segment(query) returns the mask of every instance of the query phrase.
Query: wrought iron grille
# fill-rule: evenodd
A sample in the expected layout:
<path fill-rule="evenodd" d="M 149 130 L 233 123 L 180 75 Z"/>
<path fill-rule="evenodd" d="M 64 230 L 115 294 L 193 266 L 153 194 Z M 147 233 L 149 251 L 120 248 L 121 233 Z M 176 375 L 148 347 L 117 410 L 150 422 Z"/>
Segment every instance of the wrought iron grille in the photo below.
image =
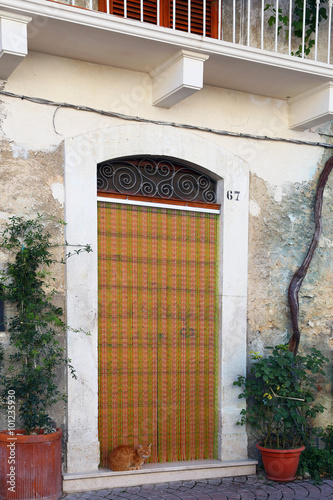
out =
<path fill-rule="evenodd" d="M 216 203 L 216 181 L 206 175 L 196 171 L 184 165 L 174 163 L 169 160 L 158 158 L 143 158 L 139 159 L 127 158 L 119 160 L 111 160 L 100 163 L 97 167 L 97 190 L 103 192 L 127 195 L 179 200 L 190 202 L 198 202 L 210 204 Z"/>

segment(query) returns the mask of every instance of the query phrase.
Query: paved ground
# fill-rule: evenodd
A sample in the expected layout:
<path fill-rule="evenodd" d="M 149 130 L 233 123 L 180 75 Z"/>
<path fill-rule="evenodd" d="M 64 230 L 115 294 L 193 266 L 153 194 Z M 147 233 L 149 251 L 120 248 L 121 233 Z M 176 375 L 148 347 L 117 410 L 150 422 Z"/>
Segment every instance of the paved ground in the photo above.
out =
<path fill-rule="evenodd" d="M 123 500 L 221 500 L 285 500 L 289 499 L 300 500 L 307 498 L 308 500 L 325 499 L 333 500 L 333 480 L 324 480 L 319 486 L 308 480 L 298 480 L 288 483 L 278 483 L 269 481 L 261 476 L 255 475 L 253 476 L 194 481 L 173 482 L 155 485 L 147 485 L 139 487 L 120 488 L 68 494 L 63 496 L 61 500 Z"/>

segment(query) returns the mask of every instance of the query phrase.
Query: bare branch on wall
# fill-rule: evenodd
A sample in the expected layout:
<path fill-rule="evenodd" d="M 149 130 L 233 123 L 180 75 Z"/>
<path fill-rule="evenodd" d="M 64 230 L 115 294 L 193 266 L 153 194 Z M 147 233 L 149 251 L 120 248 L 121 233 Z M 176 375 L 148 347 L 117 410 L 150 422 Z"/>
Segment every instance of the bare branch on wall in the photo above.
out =
<path fill-rule="evenodd" d="M 300 334 L 298 322 L 299 303 L 298 294 L 304 278 L 307 272 L 318 243 L 322 228 L 322 221 L 321 216 L 323 200 L 323 193 L 330 173 L 333 167 L 333 155 L 326 163 L 319 179 L 316 193 L 316 197 L 314 213 L 315 225 L 315 229 L 312 240 L 303 263 L 296 271 L 290 283 L 288 291 L 288 297 L 291 314 L 293 333 L 289 341 L 289 350 L 296 355 L 297 353 L 300 340 Z"/>

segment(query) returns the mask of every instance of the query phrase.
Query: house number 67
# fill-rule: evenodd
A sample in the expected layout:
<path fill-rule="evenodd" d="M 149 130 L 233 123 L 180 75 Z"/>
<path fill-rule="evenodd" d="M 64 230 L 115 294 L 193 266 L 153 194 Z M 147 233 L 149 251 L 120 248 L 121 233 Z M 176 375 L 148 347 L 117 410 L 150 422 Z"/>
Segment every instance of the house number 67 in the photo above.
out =
<path fill-rule="evenodd" d="M 227 191 L 227 199 L 230 200 L 239 201 L 239 199 L 240 191 L 234 191 L 231 190 Z"/>

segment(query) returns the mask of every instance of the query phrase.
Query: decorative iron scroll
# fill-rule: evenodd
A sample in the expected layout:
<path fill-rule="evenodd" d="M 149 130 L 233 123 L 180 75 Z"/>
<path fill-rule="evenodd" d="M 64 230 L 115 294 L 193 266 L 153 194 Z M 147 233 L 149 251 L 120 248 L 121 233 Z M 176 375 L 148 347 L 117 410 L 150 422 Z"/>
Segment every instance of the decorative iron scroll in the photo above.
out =
<path fill-rule="evenodd" d="M 97 168 L 97 189 L 101 191 L 126 195 L 133 195 L 149 197 L 156 197 L 164 199 L 173 199 L 191 202 L 216 203 L 216 181 L 205 175 L 195 171 L 183 165 L 174 163 L 168 160 L 158 158 L 158 159 L 145 158 L 143 159 L 127 159 L 107 161 L 99 164 Z"/>

